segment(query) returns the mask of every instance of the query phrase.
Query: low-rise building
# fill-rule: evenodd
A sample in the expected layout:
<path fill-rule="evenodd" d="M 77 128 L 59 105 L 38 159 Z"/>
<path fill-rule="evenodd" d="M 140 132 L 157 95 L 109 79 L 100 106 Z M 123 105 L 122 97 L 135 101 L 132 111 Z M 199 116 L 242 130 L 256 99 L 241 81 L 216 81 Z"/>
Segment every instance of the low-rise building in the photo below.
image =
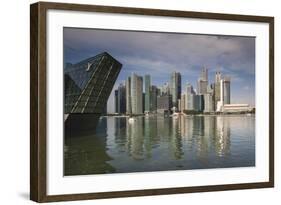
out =
<path fill-rule="evenodd" d="M 226 113 L 233 113 L 238 112 L 236 113 L 245 112 L 249 112 L 253 111 L 253 109 L 250 105 L 246 104 L 224 104 L 222 107 L 221 112 Z"/>

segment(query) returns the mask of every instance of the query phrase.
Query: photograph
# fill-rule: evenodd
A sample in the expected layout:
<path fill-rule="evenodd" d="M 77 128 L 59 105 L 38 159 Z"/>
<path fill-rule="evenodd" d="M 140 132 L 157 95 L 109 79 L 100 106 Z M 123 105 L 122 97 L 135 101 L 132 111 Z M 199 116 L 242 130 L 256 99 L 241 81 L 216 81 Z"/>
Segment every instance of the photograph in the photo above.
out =
<path fill-rule="evenodd" d="M 140 172 L 167 171 L 206 169 L 221 169 L 243 167 L 256 167 L 255 126 L 255 66 L 256 38 L 252 36 L 239 36 L 192 33 L 183 33 L 85 28 L 63 27 L 63 83 L 64 89 L 62 118 L 64 125 L 63 172 L 64 176 L 125 173 Z"/>

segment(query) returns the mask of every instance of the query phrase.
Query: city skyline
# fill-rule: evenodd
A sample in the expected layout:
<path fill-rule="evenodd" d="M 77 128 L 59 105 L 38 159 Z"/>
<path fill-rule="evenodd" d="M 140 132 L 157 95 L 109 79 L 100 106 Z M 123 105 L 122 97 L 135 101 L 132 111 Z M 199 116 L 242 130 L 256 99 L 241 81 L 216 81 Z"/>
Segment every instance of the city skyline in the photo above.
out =
<path fill-rule="evenodd" d="M 251 37 L 234 37 L 188 34 L 180 34 L 145 32 L 119 31 L 86 29 L 65 28 L 64 33 L 64 40 L 65 62 L 74 63 L 84 58 L 93 56 L 100 52 L 106 51 L 110 53 L 124 65 L 118 77 L 110 96 L 107 108 L 108 112 L 114 112 L 114 91 L 121 82 L 125 82 L 127 76 L 130 76 L 133 72 L 144 77 L 146 73 L 151 75 L 151 85 L 161 86 L 170 81 L 170 74 L 174 71 L 180 72 L 182 76 L 182 91 L 187 83 L 191 83 L 196 90 L 197 88 L 197 80 L 203 66 L 209 70 L 209 83 L 215 81 L 215 72 L 219 70 L 227 76 L 231 76 L 231 102 L 236 103 L 246 103 L 255 106 L 255 39 Z"/>

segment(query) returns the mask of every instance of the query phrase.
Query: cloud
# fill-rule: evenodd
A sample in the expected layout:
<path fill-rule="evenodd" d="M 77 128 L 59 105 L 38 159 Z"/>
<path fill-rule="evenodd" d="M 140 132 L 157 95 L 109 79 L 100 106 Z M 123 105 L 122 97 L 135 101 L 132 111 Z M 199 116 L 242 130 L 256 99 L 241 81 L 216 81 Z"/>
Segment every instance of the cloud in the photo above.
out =
<path fill-rule="evenodd" d="M 74 63 L 102 52 L 107 51 L 114 57 L 124 65 L 116 82 L 118 84 L 133 72 L 143 75 L 147 73 L 151 75 L 153 84 L 159 85 L 165 82 L 169 81 L 169 74 L 173 71 L 179 71 L 182 75 L 182 83 L 191 82 L 196 89 L 196 82 L 202 67 L 205 66 L 209 69 L 209 79 L 214 82 L 214 74 L 216 70 L 220 70 L 223 74 L 231 77 L 232 88 L 234 92 L 233 98 L 238 102 L 240 97 L 245 97 L 249 93 L 248 99 L 252 102 L 254 98 L 254 92 L 248 92 L 255 89 L 255 38 L 251 37 L 243 37 L 208 35 L 191 34 L 158 33 L 154 32 L 118 31 L 91 29 L 86 29 L 64 28 L 64 41 L 65 61 Z M 244 89 L 248 86 L 249 90 Z"/>

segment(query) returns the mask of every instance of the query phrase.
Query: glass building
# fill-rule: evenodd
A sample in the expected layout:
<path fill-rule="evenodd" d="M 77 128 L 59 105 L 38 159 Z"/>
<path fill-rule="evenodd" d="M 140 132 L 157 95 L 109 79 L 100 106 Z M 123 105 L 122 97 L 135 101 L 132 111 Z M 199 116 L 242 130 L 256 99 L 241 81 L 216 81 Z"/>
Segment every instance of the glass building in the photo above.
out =
<path fill-rule="evenodd" d="M 122 66 L 123 65 L 107 53 L 103 51 L 103 53 L 74 64 L 67 63 L 64 70 L 64 111 L 65 129 L 66 133 L 70 132 L 72 133 L 85 127 L 87 129 L 94 129 L 100 116 L 104 111 L 107 105 L 107 101 L 115 83 Z"/>
<path fill-rule="evenodd" d="M 203 68 L 201 72 L 200 76 L 197 83 L 198 83 L 198 94 L 205 94 L 207 93 L 208 79 L 208 70 L 207 68 Z"/>
<path fill-rule="evenodd" d="M 171 74 L 170 83 L 170 93 L 172 97 L 172 101 L 173 107 L 179 108 L 178 107 L 178 99 L 182 98 L 181 97 L 181 74 L 178 72 L 174 72 Z"/>
<path fill-rule="evenodd" d="M 151 100 L 150 107 L 152 112 L 155 112 L 157 109 L 157 95 L 158 97 L 157 91 L 157 87 L 154 85 L 152 85 L 151 88 Z"/>
<path fill-rule="evenodd" d="M 144 77 L 145 85 L 144 83 L 145 89 L 145 107 L 144 111 L 146 112 L 150 112 L 151 110 L 151 79 L 150 75 L 145 75 Z"/>
<path fill-rule="evenodd" d="M 230 79 L 229 77 L 225 77 L 222 81 L 223 85 L 223 100 L 224 104 L 230 104 Z"/>
<path fill-rule="evenodd" d="M 129 77 L 131 76 L 127 77 L 125 84 L 126 88 L 126 112 L 127 114 L 131 114 L 132 113 L 131 100 L 131 77 Z"/>
<path fill-rule="evenodd" d="M 131 104 L 132 114 L 143 114 L 143 94 L 143 79 L 142 77 L 137 75 L 133 73 L 131 77 L 131 97 Z"/>
<path fill-rule="evenodd" d="M 115 112 L 121 114 L 125 114 L 126 112 L 126 88 L 124 84 L 121 84 L 119 85 L 117 90 L 115 90 Z"/>

